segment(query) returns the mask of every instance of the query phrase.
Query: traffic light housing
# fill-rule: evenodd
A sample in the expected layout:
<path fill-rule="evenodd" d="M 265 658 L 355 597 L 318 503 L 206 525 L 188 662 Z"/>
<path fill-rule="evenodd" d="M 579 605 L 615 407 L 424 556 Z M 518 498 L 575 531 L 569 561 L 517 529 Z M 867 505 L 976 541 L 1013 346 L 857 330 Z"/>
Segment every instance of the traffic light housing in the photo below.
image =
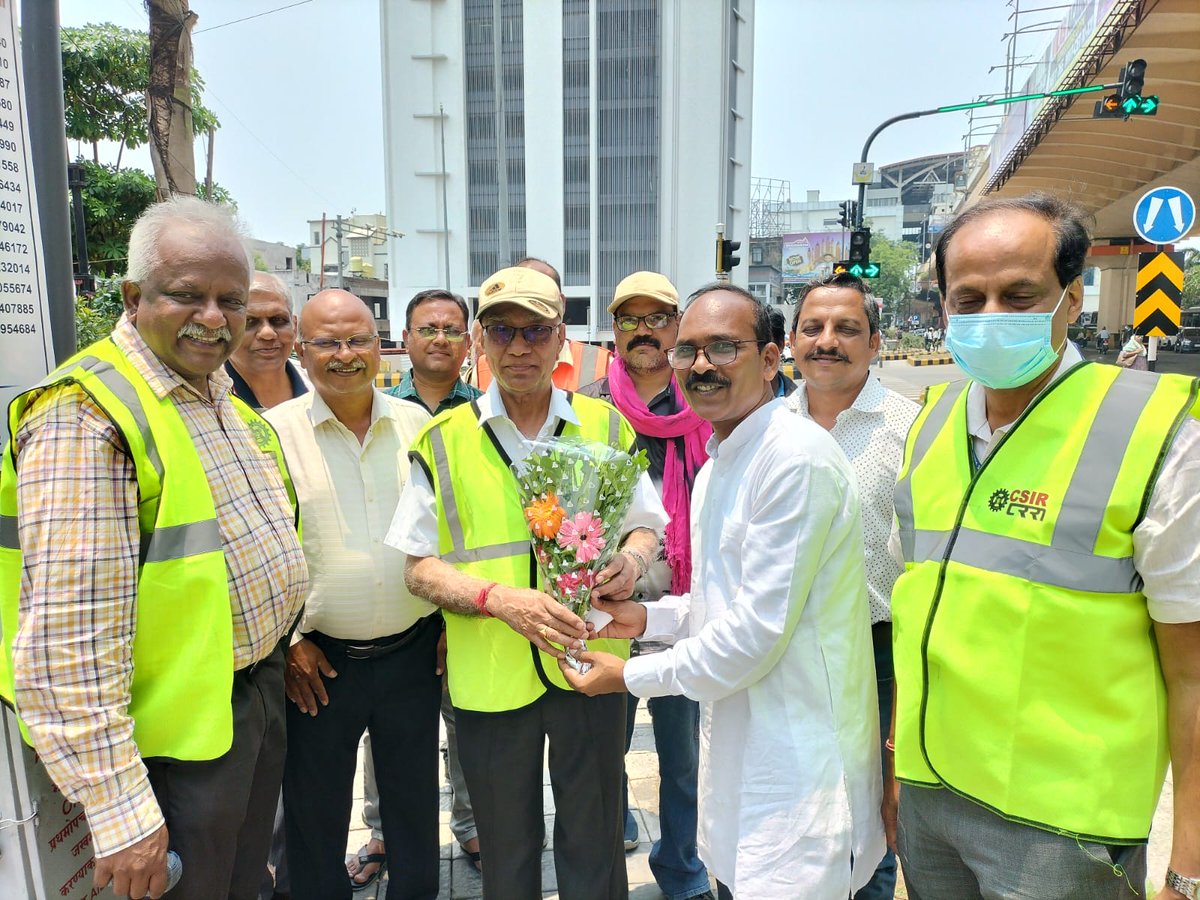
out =
<path fill-rule="evenodd" d="M 726 273 L 741 263 L 741 259 L 735 253 L 741 248 L 741 242 L 718 238 L 717 245 L 717 258 L 716 271 L 720 273 Z"/>
<path fill-rule="evenodd" d="M 1157 110 L 1160 104 L 1159 98 L 1156 94 L 1144 97 L 1129 97 L 1122 99 L 1116 93 L 1096 102 L 1093 113 L 1093 118 L 1118 118 L 1125 119 L 1134 115 L 1157 115 Z"/>
<path fill-rule="evenodd" d="M 847 256 L 849 261 L 852 265 L 856 263 L 863 265 L 868 264 L 870 253 L 870 237 L 871 233 L 869 229 L 860 229 L 852 232 L 850 236 L 849 247 Z"/>
<path fill-rule="evenodd" d="M 1123 105 L 1126 100 L 1135 99 L 1140 101 L 1142 97 L 1145 73 L 1147 66 L 1146 60 L 1138 58 L 1128 63 L 1121 69 L 1120 76 L 1121 83 L 1117 96 Z"/>
<path fill-rule="evenodd" d="M 858 203 L 852 200 L 839 202 L 839 224 L 844 228 L 853 228 L 857 217 Z"/>
<path fill-rule="evenodd" d="M 1093 118 L 1127 118 L 1134 115 L 1156 115 L 1160 100 L 1157 95 L 1143 96 L 1144 83 L 1147 64 L 1145 60 L 1139 58 L 1128 63 L 1120 69 L 1118 92 L 1095 103 Z"/>

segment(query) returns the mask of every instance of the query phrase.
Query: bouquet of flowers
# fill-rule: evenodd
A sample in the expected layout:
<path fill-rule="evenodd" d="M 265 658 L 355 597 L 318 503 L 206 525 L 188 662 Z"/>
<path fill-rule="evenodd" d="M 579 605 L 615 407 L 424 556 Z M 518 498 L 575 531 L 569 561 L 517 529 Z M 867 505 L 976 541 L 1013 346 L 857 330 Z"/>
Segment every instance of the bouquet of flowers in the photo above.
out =
<path fill-rule="evenodd" d="M 572 439 L 555 439 L 535 443 L 533 451 L 523 460 L 513 465 L 532 545 L 547 592 L 581 618 L 588 617 L 592 592 L 597 585 L 596 576 L 616 554 L 622 529 L 638 480 L 649 465 L 644 450 L 631 455 L 603 443 Z M 581 665 L 568 655 L 568 663 L 577 668 Z"/>

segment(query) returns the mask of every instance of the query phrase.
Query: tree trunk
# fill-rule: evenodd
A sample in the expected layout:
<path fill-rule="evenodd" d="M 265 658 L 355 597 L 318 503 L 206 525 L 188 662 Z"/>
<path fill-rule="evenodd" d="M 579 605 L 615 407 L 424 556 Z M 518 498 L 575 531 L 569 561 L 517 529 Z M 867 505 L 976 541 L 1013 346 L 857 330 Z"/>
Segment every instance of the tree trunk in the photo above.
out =
<path fill-rule="evenodd" d="M 93 160 L 95 164 L 99 165 L 98 141 L 92 141 L 93 153 Z"/>
<path fill-rule="evenodd" d="M 148 94 L 149 142 L 159 200 L 174 194 L 195 195 L 196 189 L 190 83 L 192 56 L 191 31 L 198 17 L 188 9 L 188 0 L 145 0 L 149 18 L 150 58 L 150 81 Z"/>

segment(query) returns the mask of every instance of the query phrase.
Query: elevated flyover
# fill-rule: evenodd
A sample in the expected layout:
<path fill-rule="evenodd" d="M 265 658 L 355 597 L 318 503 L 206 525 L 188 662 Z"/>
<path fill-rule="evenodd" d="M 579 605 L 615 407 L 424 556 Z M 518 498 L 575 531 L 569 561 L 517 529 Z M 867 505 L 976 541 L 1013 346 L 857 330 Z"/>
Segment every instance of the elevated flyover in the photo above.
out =
<path fill-rule="evenodd" d="M 1169 184 L 1182 188 L 1200 201 L 1200 0 L 1076 0 L 1022 93 L 1116 83 L 1122 64 L 1139 57 L 1147 61 L 1144 94 L 1157 94 L 1161 102 L 1156 116 L 1134 116 L 1128 119 L 1092 119 L 1094 103 L 1108 93 L 1094 93 L 1011 106 L 990 146 L 988 161 L 977 173 L 968 201 L 984 196 L 1015 196 L 1042 189 L 1068 197 L 1093 214 L 1096 245 L 1091 263 L 1102 268 L 1100 321 L 1114 331 L 1132 321 L 1133 277 L 1140 243 L 1132 228 L 1132 212 L 1138 198 L 1149 188 Z"/>

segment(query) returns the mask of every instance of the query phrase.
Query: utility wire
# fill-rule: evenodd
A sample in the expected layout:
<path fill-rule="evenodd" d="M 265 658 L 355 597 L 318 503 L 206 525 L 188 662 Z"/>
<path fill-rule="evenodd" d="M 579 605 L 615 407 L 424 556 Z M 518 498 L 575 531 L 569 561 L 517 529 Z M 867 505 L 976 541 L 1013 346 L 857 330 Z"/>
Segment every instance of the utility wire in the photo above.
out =
<path fill-rule="evenodd" d="M 299 1 L 287 5 L 278 7 L 259 13 L 216 25 L 194 31 L 193 35 L 200 34 L 242 22 L 261 17 L 277 12 L 292 8 L 312 2 L 312 0 L 297 0 Z"/>

